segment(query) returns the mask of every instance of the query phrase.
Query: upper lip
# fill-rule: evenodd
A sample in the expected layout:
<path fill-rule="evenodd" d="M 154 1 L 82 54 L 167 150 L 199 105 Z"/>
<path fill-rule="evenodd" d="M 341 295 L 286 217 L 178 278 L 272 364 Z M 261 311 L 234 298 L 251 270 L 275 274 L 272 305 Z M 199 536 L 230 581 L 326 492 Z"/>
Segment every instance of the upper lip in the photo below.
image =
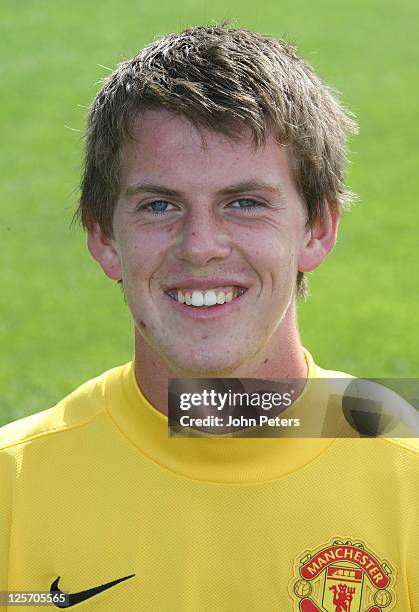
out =
<path fill-rule="evenodd" d="M 188 278 L 177 281 L 179 282 L 174 282 L 164 288 L 165 292 L 177 289 L 212 289 L 220 287 L 228 287 L 233 286 L 245 288 L 249 287 L 241 281 L 230 278 L 216 278 L 212 277 L 206 279 L 202 278 L 200 279 Z"/>

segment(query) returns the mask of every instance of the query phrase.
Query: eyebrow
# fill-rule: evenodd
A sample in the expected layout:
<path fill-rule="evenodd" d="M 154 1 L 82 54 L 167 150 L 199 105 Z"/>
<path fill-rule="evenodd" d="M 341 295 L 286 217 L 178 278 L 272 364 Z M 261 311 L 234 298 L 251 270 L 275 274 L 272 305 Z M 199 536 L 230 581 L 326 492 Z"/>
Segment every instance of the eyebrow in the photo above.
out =
<path fill-rule="evenodd" d="M 274 193 L 282 193 L 282 186 L 279 184 L 274 184 L 264 183 L 253 179 L 249 179 L 226 187 L 218 191 L 218 195 L 233 195 L 241 192 L 252 191 L 268 191 Z M 171 197 L 181 197 L 183 193 L 169 188 L 163 185 L 152 183 L 137 183 L 127 187 L 125 192 L 127 196 L 130 196 L 142 193 L 156 193 Z"/>

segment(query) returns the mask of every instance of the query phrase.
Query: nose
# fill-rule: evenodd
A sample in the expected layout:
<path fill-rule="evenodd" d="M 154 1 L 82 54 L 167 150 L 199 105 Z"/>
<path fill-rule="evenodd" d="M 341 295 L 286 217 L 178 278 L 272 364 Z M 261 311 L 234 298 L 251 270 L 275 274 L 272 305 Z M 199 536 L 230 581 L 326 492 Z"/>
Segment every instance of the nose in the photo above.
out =
<path fill-rule="evenodd" d="M 201 210 L 190 210 L 184 221 L 174 251 L 175 256 L 182 261 L 197 265 L 202 266 L 208 263 L 212 260 L 223 259 L 229 256 L 231 252 L 231 247 L 227 235 L 222 231 L 221 222 L 211 210 Z"/>

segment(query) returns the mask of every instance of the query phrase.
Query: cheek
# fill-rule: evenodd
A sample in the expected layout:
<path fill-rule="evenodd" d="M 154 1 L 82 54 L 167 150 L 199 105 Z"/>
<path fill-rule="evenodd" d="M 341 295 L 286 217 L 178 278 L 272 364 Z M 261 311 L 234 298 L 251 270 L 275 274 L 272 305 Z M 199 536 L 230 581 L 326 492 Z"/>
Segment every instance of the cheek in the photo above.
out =
<path fill-rule="evenodd" d="M 274 239 L 270 240 L 259 241 L 254 251 L 258 269 L 263 273 L 265 272 L 275 277 L 284 275 L 288 271 L 292 272 L 297 265 L 297 254 L 293 245 L 287 240 L 283 240 L 280 236 L 276 236 Z"/>
<path fill-rule="evenodd" d="M 145 278 L 150 277 L 151 273 L 157 268 L 162 258 L 164 250 L 161 240 L 157 240 L 151 233 L 144 239 L 140 233 L 133 236 L 127 236 L 124 241 L 126 246 L 121 253 L 122 266 L 126 277 Z"/>

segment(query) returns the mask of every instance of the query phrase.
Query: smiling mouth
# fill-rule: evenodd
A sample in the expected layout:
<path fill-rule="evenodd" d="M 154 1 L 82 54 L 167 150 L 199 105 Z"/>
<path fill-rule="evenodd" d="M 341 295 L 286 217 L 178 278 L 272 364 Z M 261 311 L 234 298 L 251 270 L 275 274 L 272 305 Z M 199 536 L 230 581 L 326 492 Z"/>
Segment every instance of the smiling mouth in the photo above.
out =
<path fill-rule="evenodd" d="M 211 289 L 202 291 L 193 289 L 187 290 L 174 289 L 166 292 L 169 297 L 178 302 L 196 308 L 210 308 L 214 306 L 221 305 L 232 301 L 244 294 L 248 288 L 231 286 L 218 289 Z"/>

